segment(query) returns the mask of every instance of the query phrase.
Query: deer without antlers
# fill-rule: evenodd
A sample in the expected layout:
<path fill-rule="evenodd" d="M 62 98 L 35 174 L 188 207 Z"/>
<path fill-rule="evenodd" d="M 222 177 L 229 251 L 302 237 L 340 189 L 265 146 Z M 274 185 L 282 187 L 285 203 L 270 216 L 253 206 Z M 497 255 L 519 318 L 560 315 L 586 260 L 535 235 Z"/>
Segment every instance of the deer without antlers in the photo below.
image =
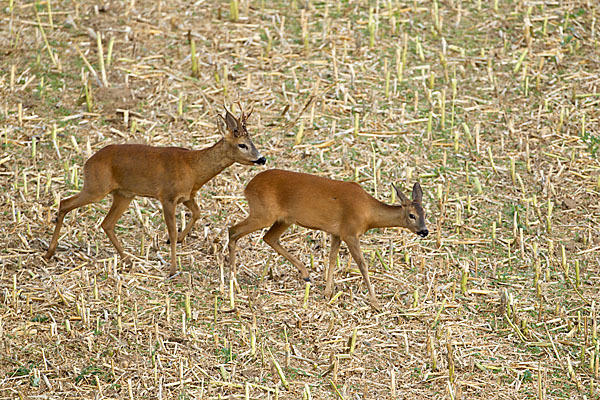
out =
<path fill-rule="evenodd" d="M 299 269 L 304 280 L 310 281 L 309 274 L 305 266 L 279 244 L 279 239 L 285 230 L 293 223 L 307 228 L 325 231 L 331 234 L 331 249 L 329 257 L 329 266 L 326 278 L 325 296 L 330 297 L 332 292 L 334 267 L 342 240 L 346 243 L 354 260 L 358 265 L 369 292 L 369 302 L 375 308 L 379 308 L 376 297 L 369 279 L 367 267 L 360 248 L 359 236 L 370 229 L 384 227 L 403 227 L 423 237 L 428 235 L 422 203 L 422 190 L 418 182 L 413 185 L 412 201 L 394 186 L 401 204 L 396 206 L 388 205 L 379 201 L 370 195 L 357 183 L 338 181 L 303 173 L 272 169 L 258 174 L 249 183 L 244 192 L 250 209 L 249 215 L 244 221 L 229 228 L 229 259 L 231 275 L 236 276 L 236 242 L 242 237 L 257 230 L 271 226 L 263 238 L 265 242 Z"/>
<path fill-rule="evenodd" d="M 54 255 L 60 235 L 60 231 L 65 215 L 72 210 L 87 204 L 99 201 L 109 193 L 113 193 L 113 203 L 101 226 L 125 263 L 131 264 L 114 232 L 115 225 L 136 195 L 155 198 L 161 202 L 170 244 L 171 255 L 170 276 L 176 273 L 176 243 L 181 242 L 190 231 L 201 213 L 195 199 L 196 192 L 208 181 L 235 162 L 247 165 L 258 164 L 262 165 L 266 162 L 254 145 L 246 128 L 246 122 L 253 110 L 245 114 L 242 109 L 239 120 L 226 109 L 224 117 L 219 114 L 218 123 L 219 130 L 224 138 L 209 148 L 198 150 L 192 150 L 176 147 L 155 147 L 138 144 L 109 145 L 101 149 L 88 159 L 84 166 L 84 185 L 81 192 L 60 202 L 56 223 L 52 239 L 44 258 L 49 259 Z M 181 233 L 177 234 L 175 210 L 178 203 L 183 203 L 192 213 L 190 220 Z"/>

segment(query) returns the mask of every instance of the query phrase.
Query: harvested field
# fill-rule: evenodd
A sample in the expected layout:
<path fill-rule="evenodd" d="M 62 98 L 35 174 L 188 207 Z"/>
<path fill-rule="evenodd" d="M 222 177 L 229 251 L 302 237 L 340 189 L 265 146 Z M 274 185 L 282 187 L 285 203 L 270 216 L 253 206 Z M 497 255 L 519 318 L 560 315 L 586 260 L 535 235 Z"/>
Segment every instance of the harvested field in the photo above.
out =
<path fill-rule="evenodd" d="M 599 398 L 600 333 L 598 312 L 600 277 L 600 42 L 597 1 L 433 0 L 147 1 L 8 1 L 2 2 L 0 12 L 0 378 L 0 399 L 152 398 L 165 399 L 520 399 Z M 95 151 L 114 142 L 205 148 L 220 139 L 215 120 L 226 103 L 238 114 L 236 102 L 256 108 L 247 126 L 257 147 L 268 160 L 266 166 L 233 165 L 205 185 L 196 197 L 204 215 L 178 249 L 180 274 L 167 281 L 170 253 L 159 201 L 137 197 L 117 225 L 117 234 L 134 260 L 134 269 L 126 271 L 100 225 L 110 206 L 110 198 L 68 214 L 56 254 L 49 262 L 42 258 L 50 240 L 59 201 L 81 190 L 83 162 Z M 308 293 L 295 267 L 274 252 L 257 232 L 239 240 L 237 285 L 230 281 L 227 265 L 227 228 L 248 214 L 242 188 L 264 168 L 290 169 L 359 183 L 374 197 L 391 204 L 393 182 L 407 194 L 416 180 L 422 185 L 430 235 L 424 239 L 396 227 L 369 231 L 361 241 L 382 311 L 370 309 L 365 285 L 344 244 L 340 253 L 333 299 L 324 298 L 323 290 L 330 240 L 327 234 L 291 226 L 281 243 L 309 266 L 313 280 Z M 189 216 L 181 204 L 177 210 L 179 227 Z"/>

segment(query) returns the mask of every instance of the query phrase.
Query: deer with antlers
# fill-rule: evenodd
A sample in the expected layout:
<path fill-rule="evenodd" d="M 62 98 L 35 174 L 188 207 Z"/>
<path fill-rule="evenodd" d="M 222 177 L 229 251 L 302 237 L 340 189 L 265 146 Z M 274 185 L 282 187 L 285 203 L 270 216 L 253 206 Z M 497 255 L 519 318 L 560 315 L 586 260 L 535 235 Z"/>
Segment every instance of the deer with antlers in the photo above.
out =
<path fill-rule="evenodd" d="M 369 292 L 369 303 L 375 308 L 380 308 L 369 278 L 367 267 L 360 248 L 359 236 L 371 229 L 385 227 L 402 227 L 423 237 L 428 235 L 422 201 L 423 192 L 419 183 L 415 183 L 412 190 L 412 201 L 393 185 L 400 201 L 400 205 L 389 205 L 381 202 L 370 195 L 357 183 L 339 181 L 303 173 L 273 169 L 260 173 L 251 180 L 244 191 L 249 207 L 249 216 L 243 221 L 229 228 L 229 261 L 232 278 L 236 273 L 236 244 L 241 237 L 260 229 L 271 226 L 262 239 L 297 268 L 304 280 L 310 281 L 309 274 L 305 266 L 294 256 L 281 246 L 279 240 L 284 231 L 292 224 L 331 233 L 331 249 L 329 257 L 329 266 L 326 277 L 325 296 L 330 297 L 333 286 L 333 273 L 341 241 L 346 243 L 354 260 L 358 265 Z"/>
<path fill-rule="evenodd" d="M 87 204 L 100 201 L 110 192 L 113 196 L 112 205 L 101 226 L 124 262 L 131 265 L 130 260 L 116 236 L 114 229 L 118 220 L 128 207 L 136 195 L 158 199 L 162 205 L 164 218 L 167 228 L 170 246 L 171 260 L 169 275 L 176 274 L 176 243 L 182 241 L 190 231 L 201 213 L 195 198 L 196 193 L 208 181 L 235 162 L 246 165 L 264 165 L 266 160 L 255 147 L 246 128 L 246 123 L 252 112 L 252 108 L 246 115 L 240 105 L 241 115 L 238 120 L 226 107 L 224 116 L 219 115 L 218 128 L 224 137 L 211 147 L 200 150 L 192 150 L 176 147 L 156 147 L 139 144 L 122 144 L 106 146 L 90 157 L 84 165 L 84 187 L 79 193 L 60 202 L 55 228 L 49 247 L 43 258 L 50 259 L 55 253 L 65 215 L 71 211 Z M 175 209 L 178 203 L 183 203 L 191 212 L 191 219 L 181 233 L 177 233 Z"/>

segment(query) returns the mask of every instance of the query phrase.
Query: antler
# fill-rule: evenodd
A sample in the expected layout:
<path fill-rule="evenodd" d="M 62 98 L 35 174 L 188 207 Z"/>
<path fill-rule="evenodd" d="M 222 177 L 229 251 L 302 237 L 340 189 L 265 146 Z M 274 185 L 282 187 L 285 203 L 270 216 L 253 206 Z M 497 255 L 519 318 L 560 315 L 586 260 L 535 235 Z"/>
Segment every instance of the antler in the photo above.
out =
<path fill-rule="evenodd" d="M 226 114 L 230 114 L 233 115 L 229 109 L 228 108 L 226 104 L 224 102 L 224 105 L 223 105 L 226 112 Z"/>
<path fill-rule="evenodd" d="M 244 121 L 246 119 L 244 115 L 244 112 L 243 107 L 240 101 L 237 101 L 236 103 L 240 109 L 241 114 L 240 119 L 240 120 Z"/>
<path fill-rule="evenodd" d="M 240 101 L 237 102 L 241 112 L 241 116 L 240 119 L 242 122 L 246 122 L 248 120 L 252 113 L 254 109 L 253 103 L 250 107 L 250 111 L 246 114 L 244 114 L 243 108 Z"/>
<path fill-rule="evenodd" d="M 245 115 L 244 121 L 248 120 L 252 113 L 254 109 L 254 107 L 255 106 L 251 105 L 250 110 L 246 116 Z"/>

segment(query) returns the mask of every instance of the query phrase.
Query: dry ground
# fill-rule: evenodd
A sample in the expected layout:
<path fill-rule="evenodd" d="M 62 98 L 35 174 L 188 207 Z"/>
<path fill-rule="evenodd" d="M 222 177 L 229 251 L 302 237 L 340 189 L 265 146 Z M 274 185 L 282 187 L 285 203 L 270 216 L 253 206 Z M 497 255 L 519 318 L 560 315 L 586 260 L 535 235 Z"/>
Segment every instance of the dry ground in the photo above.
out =
<path fill-rule="evenodd" d="M 597 1 L 446 0 L 382 1 L 337 0 L 240 1 L 236 11 L 226 1 L 10 1 L 0 4 L 0 398 L 180 398 L 325 399 L 428 398 L 462 399 L 598 398 L 599 338 L 598 318 L 600 190 L 599 131 L 600 42 Z M 330 302 L 322 296 L 329 238 L 324 234 L 293 227 L 284 236 L 284 244 L 312 267 L 313 286 L 304 309 L 304 285 L 295 269 L 263 243 L 259 232 L 241 240 L 239 288 L 234 295 L 237 312 L 230 313 L 230 283 L 225 269 L 226 227 L 245 217 L 244 185 L 264 167 L 232 166 L 206 185 L 197 196 L 205 215 L 178 250 L 182 273 L 173 280 L 165 280 L 169 255 L 159 203 L 139 198 L 121 220 L 117 233 L 136 260 L 133 272 L 125 272 L 99 225 L 110 199 L 69 214 L 56 257 L 46 263 L 41 257 L 49 242 L 58 201 L 81 188 L 81 166 L 89 155 L 109 143 L 136 142 L 202 148 L 220 139 L 215 127 L 216 112 L 237 101 L 257 107 L 248 128 L 268 161 L 267 168 L 279 167 L 359 182 L 378 199 L 391 202 L 391 181 L 406 189 L 418 178 L 424 188 L 431 236 L 423 240 L 396 228 L 371 231 L 361 241 L 383 309 L 377 313 L 367 306 L 365 288 L 344 246 L 336 276 L 337 299 Z M 97 37 L 101 38 L 107 78 L 101 72 Z M 192 72 L 191 39 L 195 42 L 197 70 Z"/>

